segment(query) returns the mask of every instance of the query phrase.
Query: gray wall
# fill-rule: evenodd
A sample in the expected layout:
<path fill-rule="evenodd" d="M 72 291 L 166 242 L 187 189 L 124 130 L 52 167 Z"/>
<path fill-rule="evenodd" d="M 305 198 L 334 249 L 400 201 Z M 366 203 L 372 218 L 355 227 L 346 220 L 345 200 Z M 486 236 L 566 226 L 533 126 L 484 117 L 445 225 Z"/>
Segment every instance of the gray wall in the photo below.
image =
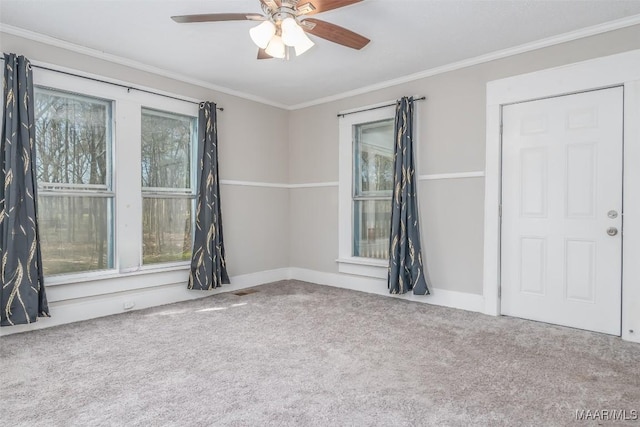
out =
<path fill-rule="evenodd" d="M 485 99 L 486 83 L 493 80 L 625 51 L 640 48 L 640 26 L 634 26 L 418 80 L 377 91 L 291 112 L 289 119 L 289 170 L 291 183 L 334 182 L 338 180 L 338 120 L 335 115 L 340 111 L 395 99 L 405 95 L 426 95 L 429 99 L 418 104 L 417 113 L 420 130 L 418 134 L 418 173 L 422 175 L 461 172 L 483 171 L 485 156 Z M 462 179 L 419 181 L 420 213 L 427 272 L 435 288 L 478 294 L 482 294 L 484 178 L 466 178 Z M 338 253 L 337 226 L 338 187 L 294 189 L 290 193 L 291 219 L 290 266 L 336 273 Z"/>
<path fill-rule="evenodd" d="M 12 52 L 24 55 L 33 61 L 40 61 L 90 73 L 201 100 L 210 100 L 225 108 L 218 116 L 220 168 L 220 179 L 229 180 L 287 183 L 288 177 L 288 111 L 178 81 L 8 34 L 0 32 L 0 47 L 3 52 Z M 285 188 L 246 187 L 223 185 L 221 191 L 227 259 L 229 274 L 233 276 L 287 267 L 289 263 L 288 237 L 289 233 L 289 190 Z"/>
<path fill-rule="evenodd" d="M 407 95 L 426 95 L 428 100 L 419 104 L 417 111 L 420 130 L 418 137 L 418 171 L 420 175 L 484 170 L 485 130 L 485 88 L 488 81 L 633 49 L 640 49 L 640 26 L 635 26 L 494 61 L 321 105 L 294 111 L 283 110 L 4 33 L 0 36 L 0 48 L 5 52 L 16 52 L 35 60 L 92 73 L 203 100 L 213 100 L 226 109 L 219 116 L 221 179 L 231 180 L 299 184 L 338 181 L 338 111 L 395 99 Z M 290 189 L 224 185 L 222 189 L 224 222 L 230 274 L 237 275 L 291 266 L 326 272 L 337 272 L 338 242 L 338 190 L 336 186 Z M 422 228 L 427 269 L 433 284 L 437 288 L 481 294 L 482 284 L 484 183 L 482 177 L 450 180 L 420 181 L 419 188 Z"/>

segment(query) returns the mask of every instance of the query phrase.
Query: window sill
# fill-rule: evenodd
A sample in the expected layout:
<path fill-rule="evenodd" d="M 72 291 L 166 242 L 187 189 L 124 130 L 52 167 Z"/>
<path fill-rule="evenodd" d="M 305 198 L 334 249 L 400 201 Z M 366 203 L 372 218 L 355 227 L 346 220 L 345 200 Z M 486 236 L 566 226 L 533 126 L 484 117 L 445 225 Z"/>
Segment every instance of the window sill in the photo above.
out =
<path fill-rule="evenodd" d="M 384 279 L 386 279 L 388 274 L 388 261 L 369 258 L 348 257 L 350 258 L 342 258 L 335 260 L 338 264 L 338 271 L 342 273 Z"/>
<path fill-rule="evenodd" d="M 182 262 L 180 263 L 150 265 L 121 270 L 119 271 L 114 269 L 80 273 L 66 274 L 45 277 L 44 281 L 46 287 L 98 281 L 149 274 L 188 270 L 190 266 L 190 262 Z"/>

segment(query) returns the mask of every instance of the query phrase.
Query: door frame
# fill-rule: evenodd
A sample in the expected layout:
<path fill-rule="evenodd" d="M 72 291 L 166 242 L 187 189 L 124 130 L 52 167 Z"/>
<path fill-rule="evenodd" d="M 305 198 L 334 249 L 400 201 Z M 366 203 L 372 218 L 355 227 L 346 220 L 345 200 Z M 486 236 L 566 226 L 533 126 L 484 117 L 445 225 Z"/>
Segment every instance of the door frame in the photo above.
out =
<path fill-rule="evenodd" d="M 622 255 L 622 339 L 640 343 L 640 261 L 640 216 L 640 49 L 559 67 L 487 82 L 486 115 L 485 204 L 484 215 L 484 250 L 483 285 L 484 313 L 495 316 L 500 315 L 500 238 L 501 220 L 500 215 L 501 193 L 501 141 L 502 109 L 504 105 L 616 86 L 624 86 L 623 175 L 623 204 L 624 222 Z"/>

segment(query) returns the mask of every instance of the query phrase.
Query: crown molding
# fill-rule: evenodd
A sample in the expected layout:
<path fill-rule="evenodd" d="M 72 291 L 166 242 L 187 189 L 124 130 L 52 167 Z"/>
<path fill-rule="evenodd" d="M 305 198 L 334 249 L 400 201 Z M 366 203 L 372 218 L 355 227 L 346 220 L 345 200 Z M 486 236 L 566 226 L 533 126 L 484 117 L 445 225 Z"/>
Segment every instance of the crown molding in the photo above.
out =
<path fill-rule="evenodd" d="M 133 60 L 76 44 L 59 39 L 39 33 L 2 23 L 0 23 L 0 31 L 9 34 L 60 48 L 114 63 L 132 68 L 193 85 L 267 105 L 287 110 L 288 106 L 268 99 L 216 85 L 200 80 L 187 77 L 180 74 Z"/>
<path fill-rule="evenodd" d="M 444 73 L 449 72 L 535 50 L 587 37 L 640 24 L 640 14 L 639 14 L 603 23 L 524 44 L 453 63 L 371 85 L 334 95 L 294 105 L 288 106 L 287 110 L 297 110 L 327 103 L 387 88 Z"/>
<path fill-rule="evenodd" d="M 288 105 L 257 96 L 216 85 L 201 80 L 185 77 L 177 73 L 122 57 L 97 50 L 17 27 L 0 23 L 0 32 L 3 32 L 89 56 L 154 74 L 248 100 L 290 111 L 298 110 L 372 92 L 440 74 L 457 70 L 519 54 L 591 36 L 640 24 L 640 14 L 637 14 L 539 40 L 475 57 L 367 86 L 338 94 L 293 105 Z"/>

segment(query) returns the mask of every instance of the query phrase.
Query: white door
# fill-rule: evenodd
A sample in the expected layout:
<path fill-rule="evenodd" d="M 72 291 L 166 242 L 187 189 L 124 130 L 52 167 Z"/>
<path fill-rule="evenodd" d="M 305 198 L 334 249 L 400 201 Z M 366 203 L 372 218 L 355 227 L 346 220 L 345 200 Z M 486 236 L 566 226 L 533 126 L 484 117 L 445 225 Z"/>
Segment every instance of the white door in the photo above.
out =
<path fill-rule="evenodd" d="M 501 268 L 501 314 L 617 335 L 621 332 L 622 190 L 623 140 L 623 89 L 618 87 L 504 106 L 503 110 Z"/>

